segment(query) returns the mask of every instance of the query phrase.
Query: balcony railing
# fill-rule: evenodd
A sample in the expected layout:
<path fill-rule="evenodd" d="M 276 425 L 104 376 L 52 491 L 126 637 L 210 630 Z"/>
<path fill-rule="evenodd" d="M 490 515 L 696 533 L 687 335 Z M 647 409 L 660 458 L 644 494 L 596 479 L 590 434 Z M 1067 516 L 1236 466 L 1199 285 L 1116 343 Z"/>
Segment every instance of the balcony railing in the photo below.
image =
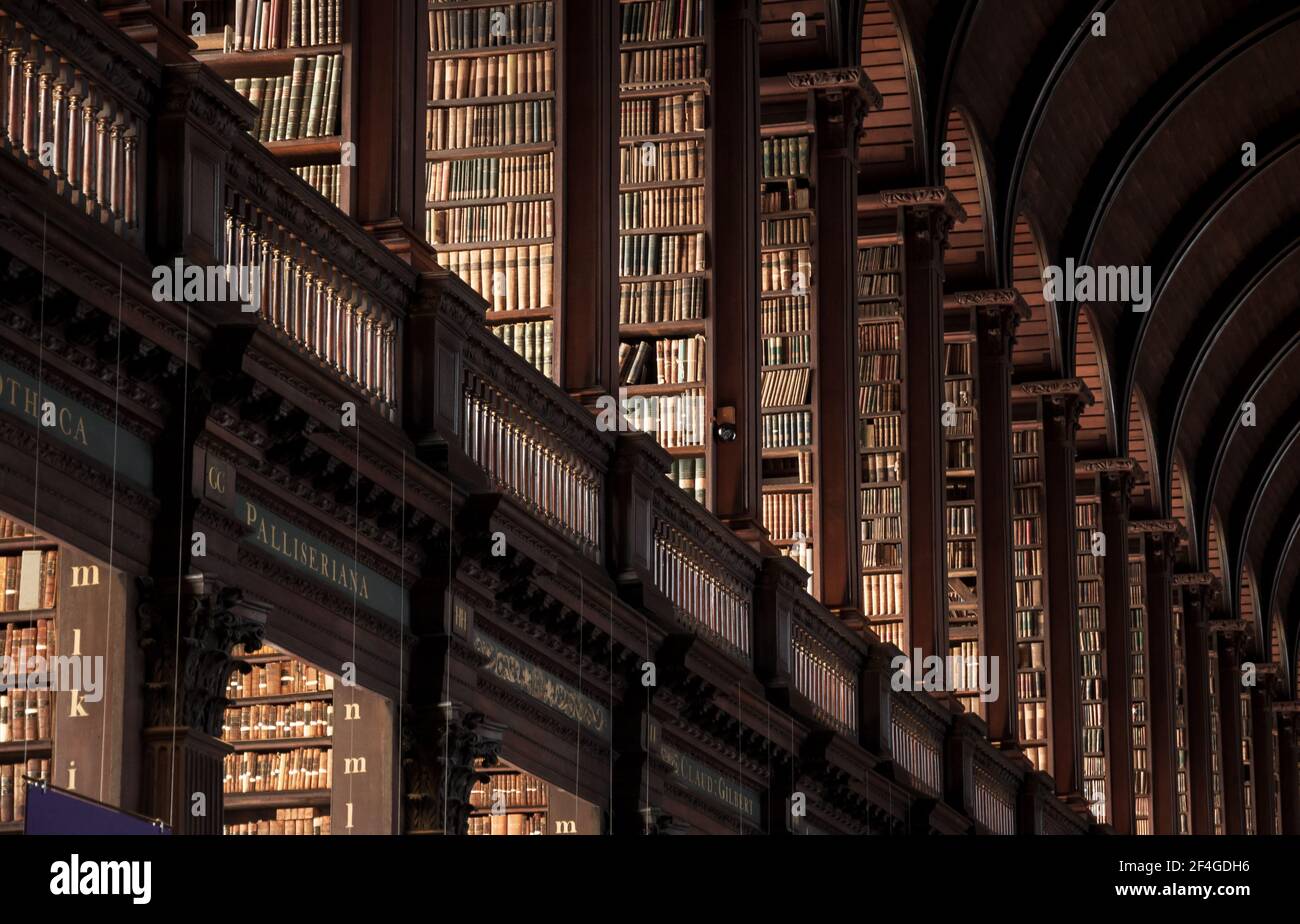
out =
<path fill-rule="evenodd" d="M 944 738 L 946 731 L 943 718 L 931 709 L 925 693 L 900 692 L 893 696 L 890 711 L 890 743 L 894 761 L 910 775 L 915 786 L 930 796 L 937 798 L 942 797 L 944 784 L 943 763 Z"/>
<path fill-rule="evenodd" d="M 973 793 L 972 812 L 974 819 L 992 834 L 1009 835 L 1016 833 L 1016 805 L 1020 782 L 1019 777 L 1001 763 L 996 756 L 980 748 L 975 751 L 973 771 Z"/>
<path fill-rule="evenodd" d="M 58 197 L 123 238 L 134 242 L 140 239 L 142 155 L 147 149 L 148 103 L 156 90 L 157 66 L 135 44 L 115 30 L 106 30 L 96 15 L 82 7 L 30 2 L 10 2 L 0 16 L 0 147 L 43 179 Z"/>
<path fill-rule="evenodd" d="M 818 624 L 818 616 L 808 608 L 796 605 L 791 626 L 791 673 L 796 690 L 811 702 L 816 710 L 816 718 L 839 731 L 852 736 L 857 734 L 859 686 L 857 662 L 846 659 L 823 640 L 827 627 Z"/>

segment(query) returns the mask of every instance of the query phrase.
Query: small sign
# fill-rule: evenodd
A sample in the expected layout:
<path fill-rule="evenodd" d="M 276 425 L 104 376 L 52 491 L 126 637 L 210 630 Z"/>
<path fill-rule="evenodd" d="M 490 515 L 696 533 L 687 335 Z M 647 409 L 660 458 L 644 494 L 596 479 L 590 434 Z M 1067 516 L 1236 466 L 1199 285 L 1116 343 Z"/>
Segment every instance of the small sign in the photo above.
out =
<path fill-rule="evenodd" d="M 172 830 L 159 821 L 153 821 L 46 785 L 27 783 L 25 833 L 41 835 L 168 835 Z"/>

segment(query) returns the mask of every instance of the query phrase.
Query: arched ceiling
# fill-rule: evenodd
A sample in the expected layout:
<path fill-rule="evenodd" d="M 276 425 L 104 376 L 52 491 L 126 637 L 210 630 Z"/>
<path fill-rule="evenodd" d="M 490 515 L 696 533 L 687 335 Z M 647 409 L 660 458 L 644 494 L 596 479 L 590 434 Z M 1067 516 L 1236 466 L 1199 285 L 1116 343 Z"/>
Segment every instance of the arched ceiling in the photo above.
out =
<path fill-rule="evenodd" d="M 957 109 L 983 141 L 989 195 L 982 218 L 993 238 L 996 284 L 1032 288 L 1030 227 L 1043 263 L 1150 268 L 1149 308 L 1142 312 L 1117 301 L 1056 299 L 1062 358 L 1056 374 L 1080 374 L 1102 400 L 1085 419 L 1079 442 L 1085 455 L 1143 455 L 1152 480 L 1149 513 L 1187 518 L 1192 569 L 1223 572 L 1225 606 L 1239 612 L 1245 574 L 1252 574 L 1252 612 L 1281 614 L 1293 652 L 1300 623 L 1300 147 L 1300 5 L 1233 0 L 1152 3 L 1147 0 L 1043 0 L 1014 4 L 992 0 L 896 0 L 897 18 L 915 44 L 922 122 Z M 1049 327 L 1040 321 L 1031 343 L 1017 344 L 1017 367 L 1048 363 Z M 1253 401 L 1254 426 L 1243 426 L 1241 406 Z M 1105 36 L 1091 32 L 1097 13 L 1105 15 Z M 1254 165 L 1242 163 L 1245 144 L 1253 145 Z M 917 135 L 916 144 L 939 146 Z"/>

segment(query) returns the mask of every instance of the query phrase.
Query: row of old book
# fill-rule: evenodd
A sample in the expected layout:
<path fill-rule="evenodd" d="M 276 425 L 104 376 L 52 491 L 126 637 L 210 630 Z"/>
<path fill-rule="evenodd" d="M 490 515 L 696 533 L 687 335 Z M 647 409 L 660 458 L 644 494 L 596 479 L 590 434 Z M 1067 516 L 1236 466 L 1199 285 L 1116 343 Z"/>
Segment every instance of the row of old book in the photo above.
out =
<path fill-rule="evenodd" d="M 862 575 L 864 614 L 870 618 L 902 614 L 904 598 L 902 572 L 890 573 L 867 573 Z"/>
<path fill-rule="evenodd" d="M 901 377 L 900 354 L 896 352 L 876 353 L 869 352 L 859 355 L 857 364 L 859 384 L 869 384 L 890 381 L 898 381 Z"/>
<path fill-rule="evenodd" d="M 488 303 L 487 311 L 504 311 L 548 309 L 552 306 L 554 244 L 544 243 L 528 245 L 448 251 L 439 254 L 439 262 L 463 280 Z"/>
<path fill-rule="evenodd" d="M 253 821 L 223 825 L 223 835 L 284 835 L 288 836 L 315 835 L 327 835 L 331 833 L 330 814 L 316 808 L 305 807 L 301 808 L 275 808 L 274 818 L 264 818 Z"/>
<path fill-rule="evenodd" d="M 554 52 L 550 49 L 463 58 L 430 59 L 427 70 L 430 101 L 440 101 L 481 98 L 508 95 L 554 92 Z"/>
<path fill-rule="evenodd" d="M 222 731 L 222 740 L 229 742 L 311 738 L 333 736 L 333 704 L 323 699 L 285 704 L 257 704 L 231 707 L 225 710 Z"/>
<path fill-rule="evenodd" d="M 761 372 L 760 401 L 763 408 L 785 407 L 808 404 L 810 400 L 812 369 L 805 368 L 765 369 Z"/>
<path fill-rule="evenodd" d="M 976 569 L 977 565 L 975 542 L 974 537 L 952 540 L 945 542 L 945 568 L 950 571 L 963 571 Z"/>
<path fill-rule="evenodd" d="M 553 152 L 544 152 L 535 154 L 507 157 L 484 157 L 426 162 L 427 197 L 432 201 L 456 201 L 460 200 L 549 195 L 553 192 Z"/>
<path fill-rule="evenodd" d="M 314 56 L 296 56 L 293 61 L 291 74 L 272 77 L 253 77 L 237 78 L 227 81 L 239 95 L 249 101 L 258 110 L 250 135 L 264 142 L 333 136 L 337 134 L 343 71 L 343 56 L 339 54 L 322 54 Z"/>
<path fill-rule="evenodd" d="M 1041 541 L 1041 523 L 1037 517 L 1026 517 L 1013 519 L 1013 544 L 1017 546 L 1035 546 Z"/>
<path fill-rule="evenodd" d="M 689 388 L 678 394 L 638 396 L 624 399 L 621 404 L 625 425 L 633 430 L 652 434 L 661 446 L 668 448 L 703 446 L 710 420 L 703 389 Z"/>
<path fill-rule="evenodd" d="M 860 492 L 861 509 L 863 517 L 900 515 L 902 513 L 901 488 L 897 486 L 888 487 L 863 487 Z M 898 537 L 891 536 L 887 538 L 893 539 Z"/>
<path fill-rule="evenodd" d="M 668 47 L 620 51 L 620 84 L 637 84 L 675 82 L 703 79 L 705 72 L 705 49 L 700 43 Z"/>
<path fill-rule="evenodd" d="M 876 536 L 868 540 L 864 540 L 865 544 L 861 546 L 860 563 L 864 571 L 883 568 L 898 568 L 901 564 L 901 520 L 897 518 L 887 518 L 883 520 L 864 520 L 861 525 L 873 527 L 872 532 L 886 534 L 892 536 L 892 540 Z"/>
<path fill-rule="evenodd" d="M 472 814 L 468 820 L 468 834 L 472 836 L 499 835 L 545 835 L 547 825 L 547 816 L 545 812 L 524 813 L 520 812 L 509 812 L 500 814 L 482 813 Z"/>
<path fill-rule="evenodd" d="M 625 2 L 621 7 L 620 33 L 622 43 L 643 42 L 703 36 L 704 23 L 704 7 L 708 0 L 641 0 L 641 2 Z"/>
<path fill-rule="evenodd" d="M 1013 490 L 1013 516 L 1034 515 L 1040 513 L 1041 489 L 1036 483 L 1029 486 L 1017 486 Z M 1016 484 L 1020 485 L 1020 480 L 1016 479 Z"/>
<path fill-rule="evenodd" d="M 55 606 L 57 585 L 58 550 L 25 550 L 0 556 L 0 585 L 3 589 L 0 599 L 0 612 L 10 612 L 49 609 Z"/>
<path fill-rule="evenodd" d="M 626 142 L 620 145 L 620 183 L 626 185 L 665 182 L 677 182 L 703 179 L 705 172 L 705 150 L 701 140 L 692 139 L 681 141 L 660 141 Z"/>
<path fill-rule="evenodd" d="M 25 538 L 35 536 L 31 528 L 20 522 L 6 517 L 0 516 L 0 539 Z"/>
<path fill-rule="evenodd" d="M 304 748 L 298 747 L 282 751 L 266 752 L 239 752 L 226 755 L 224 763 L 224 779 L 223 792 L 228 793 L 255 793 L 329 790 L 332 783 L 332 751 L 328 748 Z"/>
<path fill-rule="evenodd" d="M 777 337 L 765 337 L 761 344 L 762 363 L 766 366 L 797 364 L 806 364 L 811 362 L 811 339 L 807 334 Z"/>
<path fill-rule="evenodd" d="M 862 478 L 864 483 L 873 484 L 899 481 L 902 453 L 896 450 L 880 452 L 869 452 L 862 454 L 861 459 Z"/>
<path fill-rule="evenodd" d="M 223 52 L 254 51 L 339 43 L 342 35 L 342 0 L 235 0 L 233 19 L 224 26 Z"/>
<path fill-rule="evenodd" d="M 785 177 L 806 176 L 811 172 L 810 155 L 810 138 L 807 134 L 791 137 L 768 137 L 762 139 L 762 169 L 764 179 Z"/>
<path fill-rule="evenodd" d="M 478 147 L 500 147 L 512 145 L 551 143 L 555 140 L 554 100 L 548 99 L 448 107 L 427 110 L 425 149 L 431 151 L 444 151 Z"/>
<path fill-rule="evenodd" d="M 284 660 L 254 664 L 249 674 L 235 672 L 228 683 L 227 696 L 234 699 L 292 694 L 311 694 L 332 690 L 334 686 L 334 677 L 326 671 L 287 656 Z"/>
<path fill-rule="evenodd" d="M 1025 576 L 1034 576 L 1042 574 L 1042 566 L 1041 549 L 1018 549 L 1013 551 L 1013 566 L 1015 574 Z M 1039 604 L 1026 604 L 1030 606 Z"/>
<path fill-rule="evenodd" d="M 475 782 L 470 794 L 470 804 L 476 809 L 491 809 L 495 806 L 506 808 L 543 808 L 547 806 L 549 788 L 546 782 L 535 776 L 522 772 L 488 773 L 485 778 Z"/>
<path fill-rule="evenodd" d="M 0 825 L 24 821 L 28 784 L 26 779 L 46 781 L 50 779 L 50 759 L 29 758 L 25 763 L 0 764 Z"/>
<path fill-rule="evenodd" d="M 658 280 L 630 283 L 621 283 L 619 287 L 619 324 L 654 323 L 683 320 L 695 320 L 703 317 L 706 300 L 706 279 L 694 276 L 669 280 Z"/>
<path fill-rule="evenodd" d="M 551 0 L 541 2 L 527 2 L 516 5 L 504 4 L 500 6 L 450 10 L 428 10 L 429 49 L 434 52 L 492 48 L 520 44 L 528 44 L 555 41 L 555 10 Z"/>
<path fill-rule="evenodd" d="M 809 217 L 798 217 L 766 218 L 760 222 L 760 242 L 762 246 L 773 246 L 807 244 L 810 240 L 811 222 Z"/>
<path fill-rule="evenodd" d="M 47 689 L 26 689 L 16 683 L 13 688 L 0 690 L 0 742 L 44 740 L 50 737 L 51 691 Z M 0 654 L 9 673 L 18 674 L 26 672 L 30 659 L 37 657 L 45 658 L 52 654 L 51 638 L 54 624 L 48 619 L 40 619 L 33 625 L 0 624 Z"/>
<path fill-rule="evenodd" d="M 968 472 L 974 469 L 976 458 L 973 439 L 966 430 L 970 423 L 968 419 L 969 415 L 958 415 L 956 426 L 945 430 L 945 443 L 944 460 L 945 468 L 951 472 Z"/>
<path fill-rule="evenodd" d="M 760 278 L 763 293 L 774 293 L 801 289 L 805 291 L 795 291 L 795 295 L 803 295 L 812 283 L 812 270 L 811 253 L 807 248 L 765 252 L 761 253 L 760 268 Z"/>
<path fill-rule="evenodd" d="M 859 448 L 865 450 L 896 448 L 901 446 L 901 420 L 897 417 L 875 417 L 865 419 L 859 422 Z"/>
<path fill-rule="evenodd" d="M 764 297 L 760 304 L 760 330 L 763 335 L 809 330 L 811 325 L 811 312 L 809 298 L 806 294 L 768 297 Z"/>
<path fill-rule="evenodd" d="M 795 178 L 776 181 L 770 180 L 764 183 L 764 189 L 760 194 L 760 213 L 765 215 L 798 210 L 806 210 L 810 208 L 810 189 L 799 185 Z"/>
<path fill-rule="evenodd" d="M 859 387 L 858 411 L 862 414 L 887 414 L 898 413 L 901 408 L 901 386 L 896 381 Z"/>
<path fill-rule="evenodd" d="M 626 277 L 687 274 L 707 271 L 707 253 L 706 236 L 703 231 L 691 234 L 637 234 L 625 235 L 620 238 L 619 275 Z"/>
<path fill-rule="evenodd" d="M 1043 604 L 1042 582 L 1039 575 L 1028 573 L 1022 575 L 1017 571 L 1017 577 L 1026 577 L 1015 581 L 1014 598 L 1014 606 L 1022 612 L 1017 612 L 1018 630 L 1021 636 L 1035 636 L 1041 634 L 1042 626 L 1042 613 L 1037 611 Z"/>
<path fill-rule="evenodd" d="M 702 506 L 706 504 L 707 490 L 706 459 L 702 456 L 674 459 L 671 463 L 669 477 L 679 488 L 692 497 Z"/>
<path fill-rule="evenodd" d="M 898 244 L 865 247 L 861 248 L 857 252 L 856 267 L 856 272 L 859 277 L 869 274 L 896 272 L 898 270 L 899 252 Z"/>
<path fill-rule="evenodd" d="M 619 194 L 619 229 L 626 230 L 703 225 L 705 212 L 704 186 L 696 185 L 681 186 L 624 192 Z"/>
<path fill-rule="evenodd" d="M 811 516 L 812 499 L 809 493 L 802 491 L 795 492 L 764 492 L 762 496 L 762 520 L 773 541 L 808 541 L 811 536 Z"/>
<path fill-rule="evenodd" d="M 553 320 L 537 321 L 495 325 L 489 326 L 492 333 L 508 345 L 520 356 L 549 378 L 553 373 Z"/>
<path fill-rule="evenodd" d="M 688 384 L 703 382 L 706 374 L 705 363 L 705 337 L 698 334 L 690 337 L 680 338 L 664 338 L 653 341 L 654 353 L 654 366 L 649 363 L 650 341 L 642 341 L 635 345 L 628 343 L 621 344 L 619 359 L 621 384 Z"/>
<path fill-rule="evenodd" d="M 705 131 L 704 93 L 697 91 L 687 94 L 676 94 L 667 96 L 627 99 L 620 101 L 620 136 L 625 140 L 648 135 L 676 134 Z"/>
<path fill-rule="evenodd" d="M 498 204 L 428 210 L 426 233 L 429 243 L 458 245 L 481 244 L 550 237 L 554 230 L 554 213 L 552 199 L 516 202 L 511 201 Z"/>
<path fill-rule="evenodd" d="M 782 449 L 812 445 L 812 428 L 811 411 L 804 410 L 762 413 L 763 433 L 763 449 Z"/>
<path fill-rule="evenodd" d="M 341 199 L 340 174 L 340 165 L 313 165 L 293 167 L 292 170 L 324 198 L 336 207 L 340 207 Z"/>

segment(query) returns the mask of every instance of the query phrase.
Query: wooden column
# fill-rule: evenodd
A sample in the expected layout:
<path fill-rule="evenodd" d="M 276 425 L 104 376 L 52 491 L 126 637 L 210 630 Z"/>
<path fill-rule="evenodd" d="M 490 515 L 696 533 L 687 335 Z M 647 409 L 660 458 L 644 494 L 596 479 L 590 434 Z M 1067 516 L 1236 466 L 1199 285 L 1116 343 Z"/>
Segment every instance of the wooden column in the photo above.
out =
<path fill-rule="evenodd" d="M 1043 392 L 1044 490 L 1044 527 L 1045 531 L 1053 762 L 1052 771 L 1058 795 L 1080 811 L 1089 810 L 1082 793 L 1082 774 L 1079 642 L 1076 593 L 1075 530 L 1075 440 L 1079 419 L 1085 404 L 1091 403 L 1091 395 L 1082 380 L 1072 379 L 1035 384 Z"/>
<path fill-rule="evenodd" d="M 560 17 L 559 66 L 561 70 L 558 98 L 564 101 L 559 124 L 561 157 L 557 158 L 557 207 L 560 237 L 556 255 L 562 265 L 559 274 L 558 377 L 561 387 L 591 407 L 600 396 L 618 394 L 618 274 L 617 270 L 619 157 L 619 5 L 617 0 L 590 0 L 580 6 L 556 4 Z"/>
<path fill-rule="evenodd" d="M 859 458 L 857 442 L 855 335 L 857 224 L 856 214 L 857 148 L 863 118 L 869 109 L 881 106 L 881 96 L 860 67 L 790 74 L 791 85 L 813 89 L 816 125 L 816 284 L 817 302 L 815 311 L 817 362 L 813 385 L 817 412 L 815 468 L 821 499 L 814 547 L 819 555 L 815 573 L 816 595 L 832 612 L 851 622 L 861 619 L 862 602 L 859 551 Z"/>
<path fill-rule="evenodd" d="M 1242 690 L 1240 665 L 1241 661 L 1241 637 L 1235 621 L 1217 620 L 1211 622 L 1211 629 L 1217 635 L 1221 730 L 1220 737 L 1225 833 L 1230 835 L 1243 834 L 1245 830 L 1242 779 L 1242 763 L 1241 746 L 1243 729 L 1241 725 L 1239 696 Z"/>
<path fill-rule="evenodd" d="M 977 305 L 977 450 L 976 481 L 979 543 L 978 548 L 982 614 L 980 652 L 986 656 L 996 657 L 999 697 L 985 705 L 989 739 L 1007 749 L 1018 742 L 1015 656 L 1013 538 L 1012 532 L 1011 399 L 1012 346 L 1018 324 L 1029 316 L 1029 308 L 1015 289 L 960 292 L 954 297 L 959 305 Z"/>
<path fill-rule="evenodd" d="M 1182 588 L 1183 602 L 1187 687 L 1188 771 L 1193 834 L 1198 835 L 1213 834 L 1210 740 L 1208 612 L 1213 594 L 1212 575 L 1205 573 L 1175 574 L 1174 583 Z"/>
<path fill-rule="evenodd" d="M 1129 611 L 1128 518 L 1136 466 L 1131 459 L 1105 460 L 1101 478 L 1101 526 L 1106 544 L 1106 554 L 1102 563 L 1104 616 L 1106 648 L 1106 718 L 1108 729 L 1108 791 L 1107 820 L 1118 834 L 1132 834 L 1135 830 L 1133 767 L 1132 700 L 1129 689 L 1132 666 L 1132 637 Z"/>
<path fill-rule="evenodd" d="M 713 153 L 709 168 L 713 186 L 712 295 L 715 317 L 707 352 L 715 420 L 734 420 L 735 438 L 729 441 L 713 438 L 713 458 L 708 468 L 715 515 L 751 542 L 765 537 L 760 508 L 761 442 L 759 346 L 760 254 L 758 196 L 761 168 L 757 0 L 716 0 L 714 17 Z"/>
<path fill-rule="evenodd" d="M 1147 620 L 1147 654 L 1146 659 L 1148 704 L 1149 754 L 1152 784 L 1151 801 L 1154 834 L 1177 834 L 1177 812 L 1175 734 L 1175 667 L 1173 661 L 1173 633 L 1171 599 L 1172 566 L 1181 526 L 1175 519 L 1131 521 L 1130 530 L 1147 534 L 1145 554 Z"/>
<path fill-rule="evenodd" d="M 413 0 L 395 0 L 382 4 L 365 4 L 365 11 L 358 16 L 357 41 L 352 53 L 359 103 L 355 108 L 357 130 L 354 166 L 348 166 L 345 151 L 340 180 L 345 210 L 350 189 L 355 191 L 354 218 L 395 253 L 423 269 L 433 268 L 434 257 L 424 238 L 426 188 L 423 132 L 427 97 L 427 17 L 424 3 Z"/>
<path fill-rule="evenodd" d="M 947 598 L 944 550 L 944 465 L 941 421 L 943 401 L 943 258 L 948 232 L 956 221 L 965 219 L 963 209 L 944 186 L 881 192 L 881 204 L 896 208 L 903 243 L 904 379 L 902 403 L 905 416 L 903 475 L 908 528 L 905 548 L 907 609 L 909 648 L 947 658 Z"/>
<path fill-rule="evenodd" d="M 1258 675 L 1258 685 L 1250 691 L 1253 736 L 1256 830 L 1257 834 L 1274 834 L 1276 795 L 1274 789 L 1274 755 L 1272 734 L 1275 719 L 1272 707 L 1273 695 L 1273 665 L 1260 664 Z"/>
<path fill-rule="evenodd" d="M 1300 752 L 1297 747 L 1297 714 L 1295 701 L 1275 705 L 1279 727 L 1279 765 L 1282 830 L 1285 835 L 1300 835 L 1300 770 L 1297 766 Z"/>

